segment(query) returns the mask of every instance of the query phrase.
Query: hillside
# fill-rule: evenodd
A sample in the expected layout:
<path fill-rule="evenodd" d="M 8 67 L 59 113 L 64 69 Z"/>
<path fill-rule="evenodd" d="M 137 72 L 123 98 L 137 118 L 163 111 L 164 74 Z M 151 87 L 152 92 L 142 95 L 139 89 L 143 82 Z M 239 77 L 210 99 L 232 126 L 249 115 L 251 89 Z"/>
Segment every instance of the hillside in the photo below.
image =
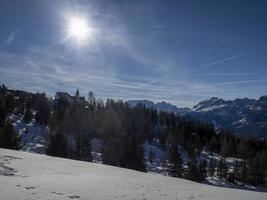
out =
<path fill-rule="evenodd" d="M 167 112 L 158 113 L 156 109 L 145 108 L 144 106 L 131 107 L 126 102 L 109 99 L 105 102 L 100 99 L 96 99 L 91 91 L 88 99 L 80 96 L 78 89 L 74 96 L 64 92 L 57 92 L 54 99 L 49 98 L 44 94 L 39 93 L 35 94 L 16 90 L 9 90 L 3 85 L 0 89 L 0 108 L 2 114 L 0 118 L 0 148 L 17 149 L 60 157 L 84 161 L 89 161 L 146 172 L 160 173 L 169 176 L 183 178 L 198 182 L 206 181 L 215 185 L 231 187 L 239 187 L 258 190 L 260 186 L 266 186 L 266 172 L 267 148 L 265 140 L 258 140 L 254 138 L 240 138 L 225 130 L 220 130 L 220 135 L 212 124 L 202 123 Z"/>
<path fill-rule="evenodd" d="M 190 199 L 197 199 L 214 200 L 218 199 L 223 200 L 235 199 L 250 200 L 261 200 L 267 198 L 267 193 L 247 191 L 242 191 L 235 189 L 216 187 L 197 183 L 181 179 L 173 178 L 152 174 L 148 174 L 131 170 L 108 166 L 107 165 L 84 162 L 46 156 L 42 155 L 4 149 L 0 149 L 0 193 L 1 199 L 9 200 L 18 199 L 77 199 L 95 199 L 99 200 L 110 199 L 139 199 L 146 200 L 151 199 L 156 200 L 171 199 L 175 200 Z"/>

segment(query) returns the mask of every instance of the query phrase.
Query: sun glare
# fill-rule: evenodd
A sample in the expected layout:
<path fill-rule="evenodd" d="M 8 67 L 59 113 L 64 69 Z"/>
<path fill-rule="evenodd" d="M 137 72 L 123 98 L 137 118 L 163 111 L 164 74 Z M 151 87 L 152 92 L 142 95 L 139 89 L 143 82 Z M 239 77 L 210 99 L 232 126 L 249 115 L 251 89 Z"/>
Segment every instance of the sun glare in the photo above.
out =
<path fill-rule="evenodd" d="M 88 25 L 87 21 L 85 19 L 78 17 L 74 17 L 69 19 L 69 29 L 68 29 L 70 36 L 78 40 L 84 40 L 88 38 L 90 34 L 90 27 Z"/>

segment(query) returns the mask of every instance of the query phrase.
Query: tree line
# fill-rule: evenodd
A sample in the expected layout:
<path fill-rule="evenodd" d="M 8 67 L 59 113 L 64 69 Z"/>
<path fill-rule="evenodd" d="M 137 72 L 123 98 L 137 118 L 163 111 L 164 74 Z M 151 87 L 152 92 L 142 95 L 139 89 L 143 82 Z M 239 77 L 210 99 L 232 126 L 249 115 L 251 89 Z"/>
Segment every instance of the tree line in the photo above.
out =
<path fill-rule="evenodd" d="M 94 94 L 90 92 L 86 101 L 81 101 L 77 98 L 71 102 L 64 98 L 58 100 L 56 104 L 44 94 L 34 94 L 26 92 L 13 90 L 8 90 L 5 86 L 1 86 L 0 91 L 0 122 L 1 126 L 0 133 L 0 147 L 9 148 L 19 148 L 19 138 L 14 132 L 12 125 L 7 119 L 8 113 L 17 113 L 23 115 L 24 121 L 29 122 L 33 117 L 38 123 L 49 126 L 50 130 L 50 136 L 47 154 L 55 156 L 87 161 L 92 161 L 91 138 L 99 138 L 103 143 L 101 150 L 102 156 L 102 162 L 106 164 L 142 171 L 146 171 L 146 166 L 144 158 L 144 142 L 152 144 L 154 139 L 158 139 L 161 147 L 166 152 L 165 161 L 169 176 L 184 178 L 195 181 L 201 181 L 206 177 L 215 175 L 220 178 L 236 183 L 262 185 L 267 184 L 267 146 L 265 140 L 261 140 L 251 137 L 238 137 L 231 132 L 226 130 L 215 130 L 212 124 L 203 123 L 175 115 L 174 113 L 161 112 L 139 105 L 132 107 L 120 100 L 107 99 L 106 103 L 100 99 L 95 98 Z M 218 161 L 211 159 L 200 159 L 200 153 L 204 150 L 212 154 L 220 154 L 223 158 Z M 178 149 L 182 148 L 188 152 L 189 159 L 186 168 L 183 164 L 183 159 Z M 230 169 L 226 161 L 226 157 L 231 157 L 240 158 L 235 163 L 234 167 Z M 18 143 L 13 146 L 8 142 L 9 140 Z M 6 132 L 12 132 L 11 136 L 5 137 Z M 149 161 L 153 162 L 152 155 Z M 80 96 L 77 90 L 76 96 Z"/>

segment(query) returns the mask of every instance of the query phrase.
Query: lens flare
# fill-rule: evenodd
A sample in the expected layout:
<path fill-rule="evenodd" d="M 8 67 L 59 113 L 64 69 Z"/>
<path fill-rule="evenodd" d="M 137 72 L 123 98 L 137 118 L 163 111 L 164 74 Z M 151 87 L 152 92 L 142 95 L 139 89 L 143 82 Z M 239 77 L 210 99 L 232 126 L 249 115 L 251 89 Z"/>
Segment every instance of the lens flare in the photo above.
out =
<path fill-rule="evenodd" d="M 74 17 L 69 19 L 69 29 L 68 29 L 70 36 L 78 40 L 86 40 L 90 35 L 91 30 L 86 20 L 82 18 L 78 17 Z"/>

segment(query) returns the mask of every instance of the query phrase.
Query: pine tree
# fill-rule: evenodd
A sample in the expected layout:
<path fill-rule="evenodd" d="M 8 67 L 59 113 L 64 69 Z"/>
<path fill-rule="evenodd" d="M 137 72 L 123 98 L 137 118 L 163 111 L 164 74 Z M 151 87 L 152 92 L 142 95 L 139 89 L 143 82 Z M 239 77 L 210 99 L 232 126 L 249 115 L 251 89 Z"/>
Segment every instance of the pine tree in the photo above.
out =
<path fill-rule="evenodd" d="M 5 107 L 5 103 L 4 99 L 0 96 L 0 127 L 2 127 L 4 125 L 6 117 L 7 117 L 7 111 Z"/>
<path fill-rule="evenodd" d="M 180 155 L 179 150 L 177 146 L 178 145 L 173 144 L 169 144 L 167 148 L 167 150 L 169 165 L 168 174 L 173 177 L 182 177 L 182 172 L 183 170 L 181 154 Z"/>
<path fill-rule="evenodd" d="M 199 166 L 200 172 L 204 178 L 205 177 L 207 176 L 207 162 L 204 158 L 202 161 L 201 159 Z"/>
<path fill-rule="evenodd" d="M 256 156 L 250 157 L 250 158 L 247 163 L 248 173 L 248 177 L 247 181 L 251 184 L 256 184 L 257 180 L 257 175 L 260 170 L 260 162 L 257 157 L 257 154 Z"/>
<path fill-rule="evenodd" d="M 153 163 L 154 155 L 153 151 L 151 149 L 149 152 L 148 159 L 151 165 Z"/>
<path fill-rule="evenodd" d="M 247 179 L 248 173 L 247 165 L 245 161 L 244 160 L 241 164 L 240 174 L 241 182 L 244 187 L 245 183 L 247 183 Z"/>
<path fill-rule="evenodd" d="M 266 188 L 267 186 L 267 144 L 266 142 L 265 147 L 262 157 L 263 158 L 261 164 L 261 168 L 262 170 L 261 169 L 262 174 L 261 175 L 263 178 L 263 183 Z"/>
<path fill-rule="evenodd" d="M 52 133 L 50 136 L 50 143 L 48 147 L 47 153 L 52 156 L 61 157 L 67 157 L 67 142 L 65 137 L 61 132 L 60 130 L 56 130 L 58 131 L 53 135 Z"/>
<path fill-rule="evenodd" d="M 236 161 L 234 167 L 233 172 L 234 180 L 240 182 L 241 178 L 240 177 L 240 162 L 238 161 Z"/>
<path fill-rule="evenodd" d="M 227 133 L 224 137 L 223 142 L 222 140 L 221 154 L 222 156 L 227 157 L 232 156 L 235 152 L 235 145 L 234 145 L 232 137 L 228 134 Z"/>
<path fill-rule="evenodd" d="M 132 136 L 124 136 L 122 141 L 123 145 L 122 144 L 123 150 L 122 148 L 123 153 L 121 157 L 120 167 L 121 166 L 128 168 L 133 169 L 140 171 L 146 171 L 146 169 L 144 161 L 144 152 L 143 147 L 139 144 L 138 143 L 136 137 Z"/>
<path fill-rule="evenodd" d="M 37 95 L 36 106 L 36 117 L 35 115 L 36 122 L 41 123 L 39 124 L 47 125 L 48 121 L 49 121 L 50 111 L 50 107 L 49 102 L 45 95 L 46 94 L 39 94 Z"/>
<path fill-rule="evenodd" d="M 84 136 L 82 139 L 82 142 L 80 152 L 80 158 L 81 160 L 86 161 L 92 162 L 93 158 L 92 154 L 92 150 L 91 143 L 88 137 Z"/>
<path fill-rule="evenodd" d="M 29 123 L 32 119 L 33 118 L 32 111 L 28 106 L 25 111 L 24 116 L 23 118 L 24 122 Z"/>
<path fill-rule="evenodd" d="M 201 171 L 197 163 L 195 155 L 192 155 L 189 162 L 188 163 L 188 167 L 187 172 L 185 177 L 186 179 L 198 182 L 201 182 L 204 178 L 204 176 Z"/>
<path fill-rule="evenodd" d="M 122 147 L 121 145 L 116 138 L 111 138 L 107 140 L 104 140 L 101 150 L 102 156 L 102 160 L 104 164 L 106 164 L 116 166 L 120 166 L 121 162 Z"/>
<path fill-rule="evenodd" d="M 228 173 L 228 169 L 226 164 L 225 159 L 220 159 L 220 160 L 217 167 L 217 174 L 220 179 L 225 178 L 227 178 Z"/>
<path fill-rule="evenodd" d="M 230 172 L 229 172 L 227 176 L 226 180 L 231 183 L 235 183 L 235 177 L 234 173 Z"/>
<path fill-rule="evenodd" d="M 11 123 L 6 121 L 3 127 L 4 128 L 0 128 L 0 148 L 4 148 L 13 149 L 17 150 L 20 149 L 20 138 L 14 129 Z"/>
<path fill-rule="evenodd" d="M 214 176 L 215 172 L 215 168 L 216 164 L 214 160 L 212 158 L 209 160 L 208 169 L 208 173 L 210 177 Z"/>

